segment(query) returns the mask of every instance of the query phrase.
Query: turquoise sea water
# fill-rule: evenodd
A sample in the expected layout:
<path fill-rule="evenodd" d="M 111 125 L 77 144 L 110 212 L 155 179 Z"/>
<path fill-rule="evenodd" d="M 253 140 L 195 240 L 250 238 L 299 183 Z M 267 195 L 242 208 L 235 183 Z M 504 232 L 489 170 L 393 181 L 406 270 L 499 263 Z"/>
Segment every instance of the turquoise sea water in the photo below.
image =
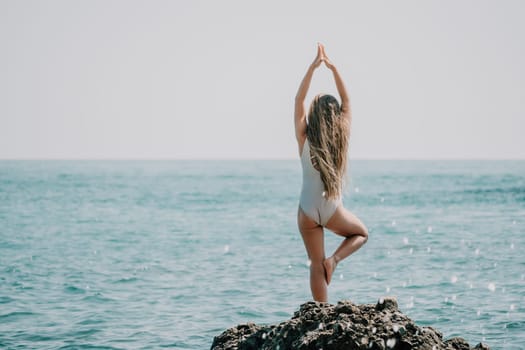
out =
<path fill-rule="evenodd" d="M 0 348 L 11 349 L 153 349 L 157 348 L 208 349 L 214 337 L 230 326 L 243 322 L 272 323 L 287 320 L 300 304 L 310 299 L 307 258 L 295 221 L 301 177 L 299 160 L 282 161 L 0 161 Z M 495 349 L 523 349 L 525 339 L 525 161 L 352 161 L 344 204 L 364 221 L 371 233 L 368 244 L 339 265 L 328 293 L 331 303 L 345 298 L 360 303 L 375 303 L 380 296 L 396 295 L 401 309 L 420 325 L 431 325 L 443 332 L 445 337 L 463 336 L 473 345 L 483 340 Z M 340 239 L 327 231 L 326 248 L 333 251 Z"/>

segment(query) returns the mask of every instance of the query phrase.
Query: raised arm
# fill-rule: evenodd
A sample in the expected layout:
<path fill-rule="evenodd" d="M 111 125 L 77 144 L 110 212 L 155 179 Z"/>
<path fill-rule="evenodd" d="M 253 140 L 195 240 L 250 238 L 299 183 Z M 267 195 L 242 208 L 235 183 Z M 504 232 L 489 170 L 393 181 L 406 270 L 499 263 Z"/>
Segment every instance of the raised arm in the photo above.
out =
<path fill-rule="evenodd" d="M 338 71 L 334 64 L 328 59 L 324 50 L 324 46 L 321 45 L 322 59 L 327 67 L 332 71 L 338 92 L 340 96 L 341 100 L 341 109 L 344 116 L 350 121 L 351 117 L 350 100 L 345 84 Z"/>
<path fill-rule="evenodd" d="M 318 68 L 322 62 L 322 46 L 318 43 L 317 55 L 313 62 L 309 67 L 300 85 L 295 98 L 295 109 L 294 113 L 295 131 L 296 137 L 299 145 L 299 149 L 302 149 L 302 145 L 304 142 L 306 135 L 306 120 L 305 99 L 309 89 L 313 74 L 316 68 Z"/>

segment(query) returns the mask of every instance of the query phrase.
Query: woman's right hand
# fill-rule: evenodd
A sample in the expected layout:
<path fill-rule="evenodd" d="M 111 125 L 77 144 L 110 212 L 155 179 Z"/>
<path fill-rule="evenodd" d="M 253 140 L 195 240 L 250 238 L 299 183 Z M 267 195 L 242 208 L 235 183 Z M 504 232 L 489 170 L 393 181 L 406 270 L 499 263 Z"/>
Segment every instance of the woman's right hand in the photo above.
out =
<path fill-rule="evenodd" d="M 334 64 L 330 61 L 326 55 L 325 50 L 323 45 L 320 45 L 321 52 L 322 58 L 322 60 L 325 64 L 327 68 L 333 71 L 335 68 Z"/>

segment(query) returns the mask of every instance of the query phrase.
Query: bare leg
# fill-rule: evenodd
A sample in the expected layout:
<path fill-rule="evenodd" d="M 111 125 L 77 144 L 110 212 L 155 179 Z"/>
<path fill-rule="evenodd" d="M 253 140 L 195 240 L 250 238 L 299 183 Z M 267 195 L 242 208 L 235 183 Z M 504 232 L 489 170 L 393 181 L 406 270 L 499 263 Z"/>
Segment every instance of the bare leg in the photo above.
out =
<path fill-rule="evenodd" d="M 327 302 L 327 289 L 326 274 L 323 262 L 325 260 L 324 245 L 324 233 L 323 228 L 310 218 L 299 208 L 298 213 L 298 224 L 308 256 L 310 260 L 310 286 L 312 295 L 314 300 L 323 302 Z"/>
<path fill-rule="evenodd" d="M 339 206 L 334 214 L 327 223 L 326 227 L 330 230 L 339 235 L 346 237 L 343 241 L 332 255 L 324 260 L 323 264 L 325 268 L 327 277 L 327 283 L 330 283 L 333 273 L 338 263 L 356 251 L 365 244 L 368 238 L 368 231 L 365 225 L 353 214 L 342 206 Z"/>

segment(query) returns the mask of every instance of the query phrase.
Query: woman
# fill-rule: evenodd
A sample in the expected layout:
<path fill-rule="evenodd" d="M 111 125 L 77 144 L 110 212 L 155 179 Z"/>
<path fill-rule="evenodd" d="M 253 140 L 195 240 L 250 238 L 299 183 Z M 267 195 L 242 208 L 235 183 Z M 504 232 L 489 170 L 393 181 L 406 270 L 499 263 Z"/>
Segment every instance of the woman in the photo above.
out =
<path fill-rule="evenodd" d="M 295 99 L 295 130 L 303 171 L 303 184 L 300 198 L 297 221 L 310 262 L 310 284 L 313 300 L 327 302 L 327 287 L 338 263 L 360 248 L 368 240 L 368 231 L 364 224 L 353 214 L 342 206 L 342 189 L 346 171 L 349 132 L 351 120 L 350 101 L 344 84 L 336 68 L 326 55 L 322 45 L 318 44 L 317 55 L 302 81 Z M 312 102 L 307 115 L 304 104 L 314 71 L 323 63 L 332 71 L 341 101 L 341 105 L 332 95 L 317 95 Z M 332 255 L 326 258 L 324 250 L 324 227 L 345 238 Z"/>

